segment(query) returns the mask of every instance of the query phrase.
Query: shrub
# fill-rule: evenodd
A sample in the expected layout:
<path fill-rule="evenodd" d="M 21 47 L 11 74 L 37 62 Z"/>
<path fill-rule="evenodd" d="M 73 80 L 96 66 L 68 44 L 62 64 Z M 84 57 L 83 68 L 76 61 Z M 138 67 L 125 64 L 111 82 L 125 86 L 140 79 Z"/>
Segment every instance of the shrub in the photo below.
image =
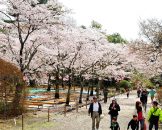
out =
<path fill-rule="evenodd" d="M 123 80 L 119 82 L 119 88 L 123 88 L 127 89 L 131 87 L 131 86 L 130 82 L 126 80 Z"/>
<path fill-rule="evenodd" d="M 0 95 L 2 95 L 4 100 L 0 101 L 0 114 L 3 115 L 5 111 L 5 115 L 8 116 L 16 116 L 22 113 L 24 100 L 26 95 L 25 88 L 23 82 L 23 77 L 21 72 L 17 67 L 12 64 L 1 59 L 0 60 Z"/>
<path fill-rule="evenodd" d="M 149 80 L 145 80 L 143 83 L 145 87 L 146 86 L 148 88 L 153 88 L 154 87 L 153 83 Z"/>
<path fill-rule="evenodd" d="M 124 88 L 120 88 L 120 92 L 123 93 L 127 92 L 126 91 Z"/>
<path fill-rule="evenodd" d="M 157 96 L 159 103 L 162 103 L 162 88 L 159 88 L 157 91 Z"/>

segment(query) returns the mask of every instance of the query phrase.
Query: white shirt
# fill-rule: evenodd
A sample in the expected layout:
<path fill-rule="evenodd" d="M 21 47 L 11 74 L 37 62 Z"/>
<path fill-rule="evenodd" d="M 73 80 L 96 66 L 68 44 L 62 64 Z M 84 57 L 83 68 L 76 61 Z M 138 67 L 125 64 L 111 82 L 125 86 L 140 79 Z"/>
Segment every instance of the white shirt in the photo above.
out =
<path fill-rule="evenodd" d="M 93 106 L 93 111 L 98 112 L 99 108 L 99 106 L 98 102 L 95 103 L 94 101 Z"/>

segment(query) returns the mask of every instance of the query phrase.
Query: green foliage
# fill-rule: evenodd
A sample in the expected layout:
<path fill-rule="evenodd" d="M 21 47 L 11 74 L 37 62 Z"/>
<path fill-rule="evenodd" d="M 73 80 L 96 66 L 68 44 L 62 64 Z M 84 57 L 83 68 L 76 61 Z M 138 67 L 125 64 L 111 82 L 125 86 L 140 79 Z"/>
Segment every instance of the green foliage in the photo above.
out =
<path fill-rule="evenodd" d="M 151 82 L 151 80 L 147 78 L 142 74 L 136 71 L 135 73 L 134 71 L 134 75 L 132 77 L 132 83 L 136 85 L 138 83 L 139 84 L 140 83 L 143 87 L 147 87 L 150 88 L 154 86 L 153 82 Z"/>
<path fill-rule="evenodd" d="M 158 75 L 160 76 L 156 76 L 150 79 L 152 83 L 157 84 L 159 84 L 159 86 L 162 86 L 162 75 Z"/>
<path fill-rule="evenodd" d="M 9 102 L 3 103 L 5 102 L 0 102 L 0 118 L 5 118 L 3 116 L 7 117 L 15 115 L 15 110 L 14 112 L 12 108 L 14 107 L 16 110 L 17 115 L 21 114 L 22 112 L 23 110 L 24 112 L 24 109 L 21 105 L 17 106 L 16 107 L 14 102 Z"/>
<path fill-rule="evenodd" d="M 39 4 L 46 4 L 48 0 L 39 0 Z"/>
<path fill-rule="evenodd" d="M 86 29 L 86 26 L 84 25 L 79 26 L 83 29 Z"/>
<path fill-rule="evenodd" d="M 123 80 L 119 82 L 119 87 L 121 88 L 125 88 L 126 89 L 132 87 L 129 81 L 125 80 Z"/>
<path fill-rule="evenodd" d="M 107 39 L 109 42 L 116 43 L 127 43 L 127 41 L 121 37 L 122 36 L 118 33 L 113 33 L 115 34 L 109 35 L 108 34 Z"/>
<path fill-rule="evenodd" d="M 0 28 L 0 33 L 3 32 L 1 33 L 5 33 L 5 30 Z"/>
<path fill-rule="evenodd" d="M 148 88 L 152 88 L 154 86 L 152 82 L 148 79 L 146 79 L 143 81 L 143 85 L 147 87 Z"/>
<path fill-rule="evenodd" d="M 100 29 L 102 28 L 102 25 L 96 21 L 93 20 L 91 23 L 91 27 L 93 28 Z"/>
<path fill-rule="evenodd" d="M 6 23 L 14 23 L 16 21 L 14 20 L 2 20 Z"/>
<path fill-rule="evenodd" d="M 123 93 L 127 92 L 126 91 L 124 88 L 120 88 L 120 92 Z"/>

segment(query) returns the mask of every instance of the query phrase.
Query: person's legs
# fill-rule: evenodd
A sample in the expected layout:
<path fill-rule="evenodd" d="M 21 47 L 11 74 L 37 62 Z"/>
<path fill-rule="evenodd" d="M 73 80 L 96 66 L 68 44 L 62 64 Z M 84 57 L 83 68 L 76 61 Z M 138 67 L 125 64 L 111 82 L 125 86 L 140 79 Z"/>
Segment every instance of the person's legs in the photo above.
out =
<path fill-rule="evenodd" d="M 143 130 L 144 130 L 144 120 L 140 120 L 139 123 L 140 121 L 140 129 Z"/>
<path fill-rule="evenodd" d="M 114 117 L 116 117 L 116 119 L 118 119 L 118 115 Z"/>
<path fill-rule="evenodd" d="M 95 130 L 95 113 L 93 111 L 92 120 L 92 130 Z"/>
<path fill-rule="evenodd" d="M 127 98 L 129 98 L 129 93 L 127 93 Z"/>
<path fill-rule="evenodd" d="M 145 113 L 147 109 L 147 101 L 145 104 Z"/>
<path fill-rule="evenodd" d="M 154 122 L 155 130 L 158 130 L 158 122 L 156 122 L 155 124 Z"/>
<path fill-rule="evenodd" d="M 151 121 L 149 124 L 149 130 L 152 130 L 153 127 L 153 123 Z"/>
<path fill-rule="evenodd" d="M 142 106 L 144 110 L 144 102 L 142 102 Z"/>
<path fill-rule="evenodd" d="M 151 100 L 153 103 L 154 97 L 154 96 L 151 96 Z"/>
<path fill-rule="evenodd" d="M 99 113 L 97 113 L 96 118 L 96 129 L 99 129 L 99 125 L 100 121 Z"/>
<path fill-rule="evenodd" d="M 146 113 L 147 103 L 142 103 L 143 105 L 143 107 Z"/>

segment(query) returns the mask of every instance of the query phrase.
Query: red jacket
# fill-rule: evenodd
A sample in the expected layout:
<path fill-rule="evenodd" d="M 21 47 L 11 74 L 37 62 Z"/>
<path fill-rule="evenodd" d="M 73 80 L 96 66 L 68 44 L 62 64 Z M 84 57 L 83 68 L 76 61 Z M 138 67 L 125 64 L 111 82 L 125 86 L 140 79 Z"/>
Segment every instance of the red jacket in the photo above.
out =
<path fill-rule="evenodd" d="M 138 120 L 142 120 L 143 118 L 142 111 L 139 111 L 138 114 Z"/>

